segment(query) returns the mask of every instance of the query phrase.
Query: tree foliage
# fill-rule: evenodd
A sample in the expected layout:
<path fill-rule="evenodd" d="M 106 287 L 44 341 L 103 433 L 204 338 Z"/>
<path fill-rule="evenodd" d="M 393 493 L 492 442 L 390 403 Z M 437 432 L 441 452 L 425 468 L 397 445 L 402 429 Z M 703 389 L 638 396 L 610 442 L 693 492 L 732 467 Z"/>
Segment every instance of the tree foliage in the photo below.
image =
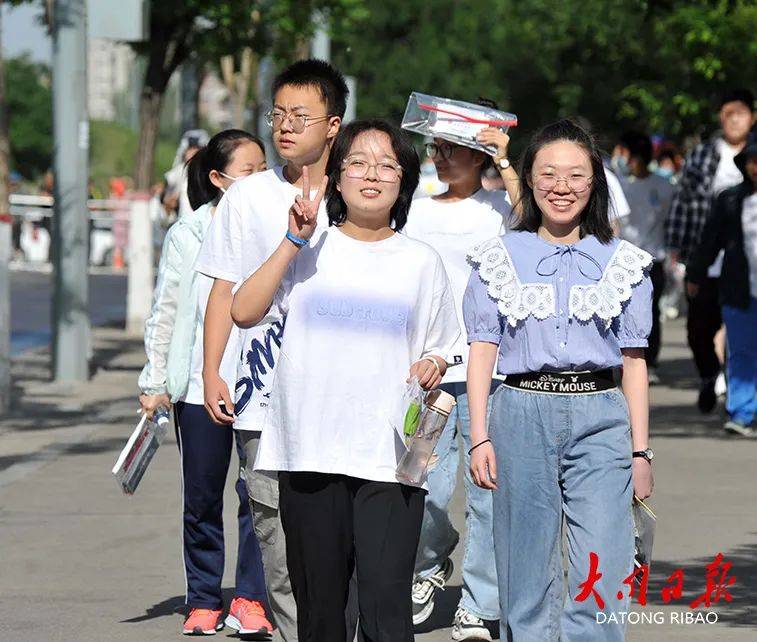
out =
<path fill-rule="evenodd" d="M 49 70 L 45 65 L 31 61 L 27 56 L 5 60 L 6 96 L 9 123 L 10 159 L 11 168 L 17 171 L 27 178 L 35 178 L 44 173 L 52 164 L 52 101 Z"/>
<path fill-rule="evenodd" d="M 579 3 L 562 0 L 437 0 L 433 2 L 386 1 L 368 5 L 368 14 L 359 24 L 334 30 L 335 59 L 342 69 L 358 78 L 358 114 L 401 118 L 409 93 L 414 90 L 473 101 L 481 95 L 496 100 L 501 107 L 517 114 L 521 124 L 516 137 L 558 117 L 580 115 L 588 119 L 597 131 L 610 135 L 629 125 L 676 137 L 706 131 L 714 125 L 713 106 L 726 87 L 757 85 L 757 4 L 751 0 L 686 1 L 670 0 L 583 0 Z"/>

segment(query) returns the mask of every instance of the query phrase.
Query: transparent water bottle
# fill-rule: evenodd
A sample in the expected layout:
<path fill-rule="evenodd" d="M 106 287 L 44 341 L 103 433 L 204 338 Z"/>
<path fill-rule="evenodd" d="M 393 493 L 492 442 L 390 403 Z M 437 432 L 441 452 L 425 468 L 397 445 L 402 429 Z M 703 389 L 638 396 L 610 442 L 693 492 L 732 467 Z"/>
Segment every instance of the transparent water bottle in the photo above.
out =
<path fill-rule="evenodd" d="M 453 396 L 443 391 L 436 390 L 429 393 L 426 398 L 420 420 L 416 431 L 408 440 L 408 449 L 399 462 L 396 472 L 397 480 L 416 485 L 420 484 L 427 468 L 435 447 L 442 433 L 450 414 L 456 403 Z"/>

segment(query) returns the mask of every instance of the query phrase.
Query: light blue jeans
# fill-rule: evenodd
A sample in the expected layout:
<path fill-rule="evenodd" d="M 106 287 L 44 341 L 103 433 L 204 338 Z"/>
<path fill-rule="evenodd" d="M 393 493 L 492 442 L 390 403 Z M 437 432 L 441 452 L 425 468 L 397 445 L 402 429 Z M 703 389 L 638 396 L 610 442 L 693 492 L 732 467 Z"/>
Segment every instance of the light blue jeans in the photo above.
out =
<path fill-rule="evenodd" d="M 464 454 L 464 484 L 466 492 L 466 537 L 462 569 L 463 584 L 460 605 L 475 616 L 485 620 L 497 620 L 499 616 L 499 605 L 496 570 L 494 561 L 492 523 L 492 492 L 473 485 L 469 469 L 470 457 L 467 452 L 471 448 L 470 421 L 465 383 L 445 384 L 439 387 L 455 396 L 457 404 L 451 414 L 435 450 L 439 460 L 428 476 L 429 491 L 426 498 L 424 516 L 415 569 L 417 579 L 426 579 L 438 570 L 443 562 L 449 557 L 459 541 L 459 534 L 453 526 L 448 516 L 447 507 L 455 489 L 460 458 L 457 435 L 462 435 Z"/>
<path fill-rule="evenodd" d="M 728 349 L 727 362 L 728 387 L 726 408 L 732 419 L 746 425 L 751 425 L 757 413 L 757 333 L 754 329 L 757 325 L 757 299 L 751 297 L 748 309 L 743 309 L 726 305 L 722 305 L 722 314 L 725 323 Z"/>
<path fill-rule="evenodd" d="M 632 571 L 634 548 L 632 517 L 631 440 L 627 403 L 619 389 L 587 395 L 555 395 L 501 387 L 494 395 L 489 431 L 496 453 L 498 490 L 494 491 L 494 542 L 499 583 L 501 640 L 524 642 L 612 642 L 624 640 L 625 626 L 610 614 L 628 610 L 628 586 L 622 582 Z M 583 602 L 575 599 L 581 592 L 580 584 L 588 580 L 590 552 L 598 554 L 601 578 L 594 586 L 604 603 L 604 617 L 592 594 Z M 564 517 L 567 528 L 568 560 L 568 596 L 564 596 L 561 529 Z"/>

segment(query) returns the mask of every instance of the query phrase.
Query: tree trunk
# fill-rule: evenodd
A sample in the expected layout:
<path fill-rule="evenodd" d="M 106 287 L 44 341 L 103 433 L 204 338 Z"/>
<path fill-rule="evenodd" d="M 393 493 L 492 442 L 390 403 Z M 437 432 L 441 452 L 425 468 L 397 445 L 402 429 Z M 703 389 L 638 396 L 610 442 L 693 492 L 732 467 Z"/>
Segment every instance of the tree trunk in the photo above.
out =
<path fill-rule="evenodd" d="M 154 166 L 155 148 L 158 133 L 160 113 L 163 99 L 163 93 L 155 91 L 146 86 L 141 93 L 139 111 L 140 133 L 134 181 L 136 191 L 148 191 L 151 185 Z"/>
<path fill-rule="evenodd" d="M 151 186 L 160 113 L 166 89 L 171 76 L 177 68 L 188 56 L 191 47 L 190 36 L 194 20 L 193 15 L 189 20 L 168 24 L 162 24 L 156 21 L 151 21 L 147 69 L 140 99 L 139 117 L 140 121 L 140 135 L 134 177 L 136 191 L 147 191 Z"/>

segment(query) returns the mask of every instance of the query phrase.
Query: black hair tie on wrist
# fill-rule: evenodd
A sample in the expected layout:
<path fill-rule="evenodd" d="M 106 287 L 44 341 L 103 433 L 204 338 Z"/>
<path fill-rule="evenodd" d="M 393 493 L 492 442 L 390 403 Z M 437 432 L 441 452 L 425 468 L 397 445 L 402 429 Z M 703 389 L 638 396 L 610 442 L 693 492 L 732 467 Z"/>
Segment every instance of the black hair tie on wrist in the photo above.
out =
<path fill-rule="evenodd" d="M 491 443 L 491 440 L 487 438 L 474 446 L 468 451 L 468 452 L 469 457 L 473 450 L 486 443 Z"/>

